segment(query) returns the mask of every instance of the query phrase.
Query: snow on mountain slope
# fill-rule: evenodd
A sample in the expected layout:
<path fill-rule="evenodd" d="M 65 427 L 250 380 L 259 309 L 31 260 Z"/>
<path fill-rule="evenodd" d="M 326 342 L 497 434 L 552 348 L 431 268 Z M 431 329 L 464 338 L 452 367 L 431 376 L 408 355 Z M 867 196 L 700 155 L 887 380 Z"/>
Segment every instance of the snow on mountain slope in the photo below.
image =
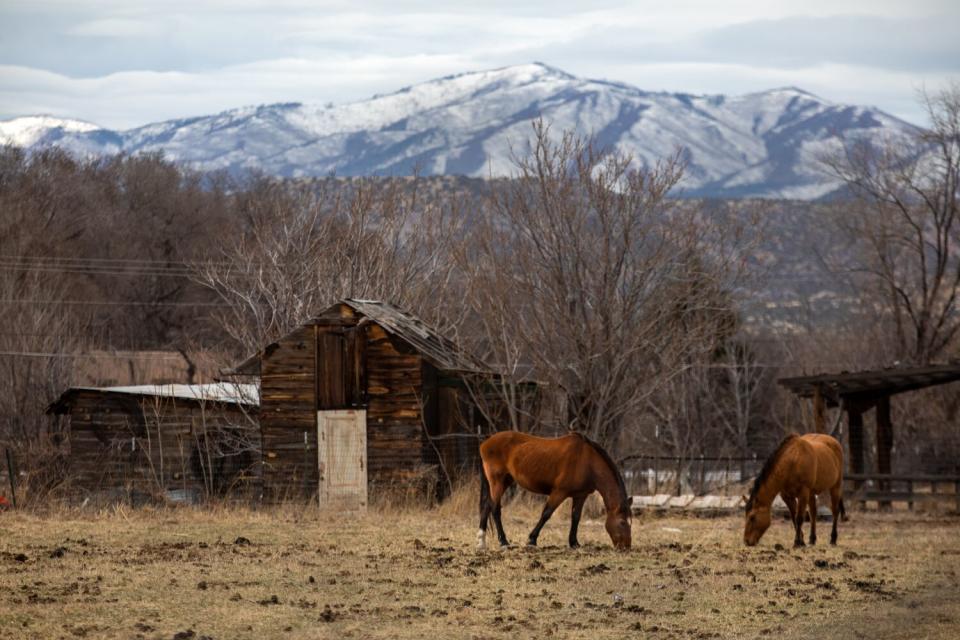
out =
<path fill-rule="evenodd" d="M 535 63 L 436 79 L 363 101 L 337 106 L 282 104 L 241 108 L 209 116 L 156 123 L 117 133 L 74 121 L 52 121 L 45 130 L 38 119 L 21 118 L 0 124 L 0 140 L 33 148 L 55 144 L 82 155 L 119 152 L 162 151 L 170 158 L 199 168 L 238 171 L 255 168 L 280 176 L 361 175 L 453 174 L 485 177 L 511 174 L 513 155 L 524 152 L 531 133 L 530 121 L 542 115 L 556 133 L 569 128 L 594 136 L 601 145 L 634 155 L 638 162 L 649 164 L 681 148 L 688 163 L 683 189 L 689 195 L 817 198 L 837 188 L 819 169 L 818 154 L 839 144 L 839 135 L 864 135 L 896 139 L 910 135 L 912 126 L 875 109 L 832 104 L 793 87 L 735 97 L 653 93 L 620 83 L 579 78 L 543 64 Z"/>
<path fill-rule="evenodd" d="M 28 147 L 47 141 L 59 134 L 96 131 L 101 128 L 96 125 L 84 121 L 55 118 L 51 116 L 25 116 L 6 121 L 0 121 L 0 144 Z"/>

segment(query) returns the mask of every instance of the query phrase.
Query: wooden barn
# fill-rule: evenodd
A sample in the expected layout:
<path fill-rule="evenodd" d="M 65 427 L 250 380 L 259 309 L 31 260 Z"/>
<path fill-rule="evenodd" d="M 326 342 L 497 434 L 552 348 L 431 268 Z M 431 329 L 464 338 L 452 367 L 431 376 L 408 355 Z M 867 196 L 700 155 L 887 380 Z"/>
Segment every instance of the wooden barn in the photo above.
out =
<path fill-rule="evenodd" d="M 258 461 L 257 392 L 255 385 L 216 383 L 199 385 L 172 384 L 113 387 L 74 387 L 64 392 L 46 411 L 59 422 L 56 431 L 64 436 L 66 474 L 73 492 L 136 500 L 151 497 L 163 497 L 176 501 L 192 501 L 222 493 L 254 479 Z"/>
<path fill-rule="evenodd" d="M 263 462 L 263 487 L 268 498 L 319 494 L 321 504 L 348 509 L 365 509 L 369 487 L 435 488 L 443 492 L 445 476 L 454 479 L 463 472 L 476 473 L 478 466 L 478 435 L 481 419 L 473 408 L 465 377 L 490 374 L 484 365 L 419 320 L 384 302 L 347 299 L 333 306 L 236 367 L 232 375 L 259 375 L 261 388 L 260 418 Z"/>

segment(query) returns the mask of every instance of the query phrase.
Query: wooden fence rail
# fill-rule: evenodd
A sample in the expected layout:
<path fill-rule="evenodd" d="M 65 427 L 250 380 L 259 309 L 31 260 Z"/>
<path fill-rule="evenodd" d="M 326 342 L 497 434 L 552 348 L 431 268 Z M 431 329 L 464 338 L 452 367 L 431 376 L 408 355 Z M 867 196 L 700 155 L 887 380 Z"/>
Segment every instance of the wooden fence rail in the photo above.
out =
<path fill-rule="evenodd" d="M 915 502 L 955 502 L 957 511 L 960 511 L 960 475 L 904 474 L 846 474 L 844 478 L 848 484 L 852 483 L 852 490 L 847 494 L 863 505 L 869 501 L 875 501 L 882 507 L 888 507 L 894 502 L 907 502 L 908 508 L 912 510 Z M 919 490 L 919 485 L 929 486 L 929 492 Z M 941 491 L 948 486 L 952 487 L 953 491 Z"/>

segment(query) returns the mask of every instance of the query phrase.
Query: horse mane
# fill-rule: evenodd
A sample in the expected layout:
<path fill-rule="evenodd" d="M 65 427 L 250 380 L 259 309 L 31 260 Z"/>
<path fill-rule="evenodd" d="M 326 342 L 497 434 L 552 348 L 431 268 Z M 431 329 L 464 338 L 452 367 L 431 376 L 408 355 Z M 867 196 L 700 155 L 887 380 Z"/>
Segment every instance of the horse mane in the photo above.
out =
<path fill-rule="evenodd" d="M 577 433 L 583 440 L 593 448 L 598 455 L 603 459 L 610 469 L 617 481 L 620 492 L 620 507 L 623 512 L 630 514 L 630 506 L 627 501 L 628 496 L 624 480 L 618 467 L 611 457 L 601 445 L 583 434 Z"/>
<path fill-rule="evenodd" d="M 767 480 L 789 444 L 795 439 L 799 437 L 796 433 L 790 433 L 781 442 L 778 447 L 767 459 L 759 474 L 756 478 L 750 492 L 748 500 L 746 504 L 746 511 L 751 511 L 757 493 L 761 487 Z"/>

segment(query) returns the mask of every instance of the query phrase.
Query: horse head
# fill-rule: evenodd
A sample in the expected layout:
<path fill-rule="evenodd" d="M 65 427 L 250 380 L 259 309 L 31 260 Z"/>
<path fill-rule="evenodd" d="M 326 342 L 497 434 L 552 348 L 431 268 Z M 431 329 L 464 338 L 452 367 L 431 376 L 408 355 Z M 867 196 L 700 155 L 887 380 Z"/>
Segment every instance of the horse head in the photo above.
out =
<path fill-rule="evenodd" d="M 630 519 L 631 513 L 632 497 L 629 497 L 615 508 L 609 509 L 607 515 L 605 526 L 608 533 L 615 548 L 622 550 L 628 550 L 631 546 L 631 523 Z"/>
<path fill-rule="evenodd" d="M 769 527 L 771 523 L 771 505 L 759 505 L 756 500 L 746 499 L 744 541 L 747 546 L 755 546 Z"/>

